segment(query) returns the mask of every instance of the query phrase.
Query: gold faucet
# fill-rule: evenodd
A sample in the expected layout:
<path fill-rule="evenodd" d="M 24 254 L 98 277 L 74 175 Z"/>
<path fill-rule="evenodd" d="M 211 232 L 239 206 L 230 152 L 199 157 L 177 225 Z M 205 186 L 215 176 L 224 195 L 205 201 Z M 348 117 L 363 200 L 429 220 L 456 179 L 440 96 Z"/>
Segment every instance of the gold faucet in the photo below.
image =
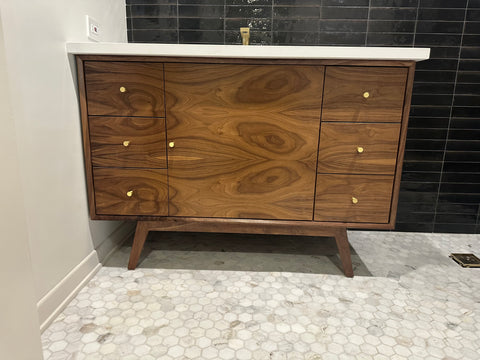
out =
<path fill-rule="evenodd" d="M 245 45 L 249 45 L 250 32 L 250 28 L 248 27 L 241 27 L 240 30 L 241 35 L 242 39 L 242 44 Z"/>

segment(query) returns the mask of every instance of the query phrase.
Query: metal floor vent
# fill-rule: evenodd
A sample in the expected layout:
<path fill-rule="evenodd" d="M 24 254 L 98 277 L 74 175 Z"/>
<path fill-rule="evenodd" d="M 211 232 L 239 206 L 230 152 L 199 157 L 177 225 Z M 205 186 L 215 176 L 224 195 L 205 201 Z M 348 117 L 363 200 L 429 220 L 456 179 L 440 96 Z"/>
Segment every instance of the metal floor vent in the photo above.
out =
<path fill-rule="evenodd" d="M 451 258 L 456 262 L 463 267 L 472 268 L 480 268 L 480 259 L 476 256 L 474 254 L 468 253 L 453 253 L 448 256 Z"/>

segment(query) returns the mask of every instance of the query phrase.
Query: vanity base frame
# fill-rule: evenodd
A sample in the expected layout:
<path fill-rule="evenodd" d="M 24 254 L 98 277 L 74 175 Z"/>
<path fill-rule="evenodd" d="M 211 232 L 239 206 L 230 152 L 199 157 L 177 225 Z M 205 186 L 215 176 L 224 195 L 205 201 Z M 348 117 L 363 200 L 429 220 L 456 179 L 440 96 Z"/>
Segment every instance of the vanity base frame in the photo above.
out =
<path fill-rule="evenodd" d="M 168 231 L 191 232 L 215 232 L 219 233 L 227 231 L 231 233 L 254 234 L 286 235 L 330 237 L 334 237 L 337 245 L 344 273 L 346 277 L 353 277 L 353 270 L 346 226 L 328 225 L 305 221 L 291 221 L 228 219 L 187 218 L 167 217 L 161 220 L 155 221 L 138 221 L 137 224 L 128 266 L 128 270 L 135 270 L 149 232 L 150 231 Z"/>

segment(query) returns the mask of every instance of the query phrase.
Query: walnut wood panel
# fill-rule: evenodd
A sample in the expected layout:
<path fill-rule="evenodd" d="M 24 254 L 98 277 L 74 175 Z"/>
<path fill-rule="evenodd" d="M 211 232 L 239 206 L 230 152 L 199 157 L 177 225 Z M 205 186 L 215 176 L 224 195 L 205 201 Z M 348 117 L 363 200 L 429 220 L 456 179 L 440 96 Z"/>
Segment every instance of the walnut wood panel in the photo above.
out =
<path fill-rule="evenodd" d="M 375 175 L 344 175 L 318 174 L 317 179 L 315 210 L 315 221 L 322 221 L 368 222 L 373 223 L 388 223 L 392 196 L 393 176 Z M 353 203 L 352 198 L 357 198 L 358 203 Z"/>
<path fill-rule="evenodd" d="M 134 215 L 158 215 L 156 216 L 168 215 L 168 197 L 167 170 L 149 169 L 123 169 L 101 168 L 94 168 L 93 173 L 94 179 L 96 214 L 103 214 Z M 131 192 L 131 197 L 126 193 Z"/>
<path fill-rule="evenodd" d="M 380 123 L 329 123 L 323 122 L 321 128 L 317 172 L 322 173 L 393 174 L 395 173 L 395 169 L 397 154 L 400 129 L 400 124 Z"/>
<path fill-rule="evenodd" d="M 170 195 L 170 215 L 184 216 L 312 220 L 313 214 L 313 204 L 318 136 L 322 90 L 323 67 L 309 66 L 264 66 L 205 64 L 165 64 L 168 141 L 175 141 L 175 147 L 170 149 L 168 156 Z"/>
<path fill-rule="evenodd" d="M 165 122 L 163 118 L 128 117 L 119 117 L 89 116 L 89 124 L 92 162 L 93 166 L 114 167 L 153 168 L 166 168 L 167 164 L 166 155 Z"/>
<path fill-rule="evenodd" d="M 85 85 L 83 61 L 79 56 L 76 59 L 79 102 L 81 118 L 83 147 L 85 166 L 86 183 L 90 218 L 95 219 L 96 216 L 95 209 L 94 189 L 91 161 L 90 141 L 89 137 L 88 122 L 87 106 L 86 102 Z"/>
<path fill-rule="evenodd" d="M 406 83 L 408 68 L 372 67 L 353 67 L 329 66 L 326 68 L 322 120 L 326 121 L 369 122 L 400 122 L 402 118 Z M 363 96 L 367 91 L 369 95 L 367 99 Z"/>
<path fill-rule="evenodd" d="M 85 61 L 84 66 L 85 70 L 86 90 L 89 115 L 137 116 L 165 117 L 164 107 L 163 64 L 159 63 L 123 62 Z M 119 89 L 124 87 L 124 93 Z"/>
<path fill-rule="evenodd" d="M 415 70 L 415 62 L 412 62 L 408 70 L 408 75 L 405 99 L 404 103 L 403 116 L 399 145 L 398 155 L 397 160 L 397 166 L 395 175 L 395 179 L 393 191 L 391 211 L 390 222 L 393 230 L 395 226 L 398 202 L 402 173 L 404 155 L 407 133 L 408 124 L 410 111 L 412 94 Z"/>

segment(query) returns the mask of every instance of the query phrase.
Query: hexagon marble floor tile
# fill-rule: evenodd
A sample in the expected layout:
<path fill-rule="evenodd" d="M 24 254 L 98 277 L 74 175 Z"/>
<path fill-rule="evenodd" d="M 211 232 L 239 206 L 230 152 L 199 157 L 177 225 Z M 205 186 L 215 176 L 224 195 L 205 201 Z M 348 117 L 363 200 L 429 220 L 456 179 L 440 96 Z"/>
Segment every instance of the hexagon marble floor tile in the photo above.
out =
<path fill-rule="evenodd" d="M 88 284 L 78 294 L 42 335 L 45 360 L 113 359 L 312 359 L 336 360 L 345 359 L 480 359 L 480 269 L 462 268 L 447 257 L 452 252 L 472 252 L 480 256 L 480 235 L 471 235 L 349 231 L 355 275 L 353 279 L 345 278 L 341 273 L 334 243 L 331 239 L 247 235 L 152 233 L 148 240 L 141 263 L 135 271 L 127 271 L 125 267 L 130 247 L 126 245 L 120 248 Z"/>

